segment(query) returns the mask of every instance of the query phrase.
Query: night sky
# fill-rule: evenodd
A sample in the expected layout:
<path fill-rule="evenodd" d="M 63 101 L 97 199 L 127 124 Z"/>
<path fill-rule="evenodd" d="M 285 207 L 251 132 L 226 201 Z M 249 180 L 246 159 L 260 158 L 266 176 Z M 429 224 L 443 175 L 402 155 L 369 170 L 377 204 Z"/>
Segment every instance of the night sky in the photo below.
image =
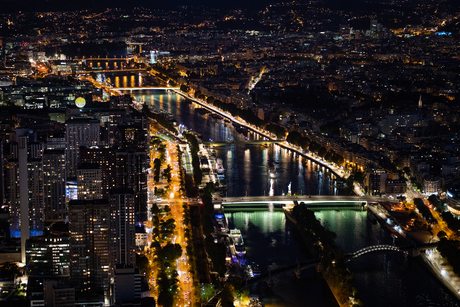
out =
<path fill-rule="evenodd" d="M 10 13 L 20 11 L 63 11 L 87 9 L 93 9 L 97 10 L 109 7 L 129 8 L 134 7 L 142 7 L 154 9 L 164 9 L 166 10 L 176 8 L 177 6 L 184 5 L 204 6 L 222 9 L 240 9 L 257 10 L 262 9 L 267 5 L 279 2 L 274 0 L 232 0 L 228 1 L 216 0 L 184 0 L 170 1 L 148 0 L 135 0 L 131 1 L 121 0 L 0 0 L 1 13 Z M 332 9 L 347 10 L 353 10 L 372 6 L 371 1 L 357 0 L 323 0 L 324 6 Z"/>

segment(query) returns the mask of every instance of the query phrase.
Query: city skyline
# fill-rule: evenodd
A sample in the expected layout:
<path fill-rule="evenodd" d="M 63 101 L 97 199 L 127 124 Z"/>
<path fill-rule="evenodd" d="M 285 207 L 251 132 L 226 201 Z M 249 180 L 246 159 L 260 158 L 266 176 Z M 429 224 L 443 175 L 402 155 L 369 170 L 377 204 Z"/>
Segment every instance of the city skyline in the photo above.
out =
<path fill-rule="evenodd" d="M 460 227 L 460 88 L 459 3 L 452 1 L 329 1 L 289 2 L 232 2 L 188 1 L 169 3 L 145 2 L 9 2 L 0 16 L 0 297 L 8 297 L 5 304 L 57 306 L 153 306 L 216 306 L 219 300 L 223 307 L 298 306 L 408 306 L 435 304 L 460 307 L 458 231 Z"/>

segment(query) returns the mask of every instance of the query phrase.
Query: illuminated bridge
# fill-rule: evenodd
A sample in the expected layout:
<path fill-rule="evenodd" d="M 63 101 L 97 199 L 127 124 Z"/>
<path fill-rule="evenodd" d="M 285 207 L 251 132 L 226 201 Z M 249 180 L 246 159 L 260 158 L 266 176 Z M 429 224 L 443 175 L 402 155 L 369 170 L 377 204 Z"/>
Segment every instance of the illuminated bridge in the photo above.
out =
<path fill-rule="evenodd" d="M 274 208 L 281 209 L 283 204 L 293 204 L 295 200 L 299 203 L 304 202 L 309 208 L 324 208 L 331 207 L 336 208 L 345 207 L 359 207 L 365 205 L 370 202 L 393 202 L 397 201 L 385 197 L 373 196 L 346 196 L 324 195 L 299 195 L 295 196 L 261 196 L 239 197 L 223 197 L 221 201 L 219 200 L 215 201 L 215 205 L 221 204 L 226 209 L 251 209 L 255 210 L 260 209 L 265 210 L 268 208 Z"/>
<path fill-rule="evenodd" d="M 115 87 L 112 89 L 121 90 L 132 90 L 130 91 L 137 90 L 169 90 L 180 89 L 177 87 L 133 87 L 127 88 L 119 87 Z"/>
<path fill-rule="evenodd" d="M 73 60 L 79 61 L 83 60 L 88 61 L 100 61 L 98 60 L 107 61 L 125 61 L 131 59 L 131 57 L 124 57 L 120 56 L 118 59 L 117 57 L 111 58 L 91 58 L 93 57 L 87 58 L 76 58 Z"/>
<path fill-rule="evenodd" d="M 400 248 L 392 245 L 375 245 L 373 246 L 369 246 L 347 255 L 348 256 L 352 258 L 356 258 L 365 254 L 372 253 L 380 252 L 385 251 L 383 252 L 392 251 L 402 251 Z"/>
<path fill-rule="evenodd" d="M 101 73 L 120 72 L 142 72 L 146 71 L 146 69 L 132 68 L 114 69 L 102 69 L 102 66 L 99 70 L 99 67 L 95 67 L 97 68 L 92 68 L 94 69 L 90 71 L 86 71 L 82 70 L 78 71 L 78 74 L 82 74 L 94 72 L 97 73 Z"/>
<path fill-rule="evenodd" d="M 257 144 L 261 145 L 266 144 L 273 144 L 282 143 L 282 141 L 280 140 L 235 140 L 233 141 L 229 141 L 209 142 L 203 142 L 203 145 L 212 146 L 212 147 L 219 146 L 223 146 L 238 143 L 252 144 L 257 145 Z"/>

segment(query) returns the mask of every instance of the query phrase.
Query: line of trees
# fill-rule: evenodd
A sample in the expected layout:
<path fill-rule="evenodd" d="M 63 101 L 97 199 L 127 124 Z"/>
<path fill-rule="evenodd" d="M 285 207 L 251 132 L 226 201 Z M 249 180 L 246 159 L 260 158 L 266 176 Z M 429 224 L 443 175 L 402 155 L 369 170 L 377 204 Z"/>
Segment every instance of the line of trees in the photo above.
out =
<path fill-rule="evenodd" d="M 433 216 L 430 210 L 425 204 L 421 198 L 415 198 L 414 201 L 414 203 L 416 207 L 422 215 L 427 222 L 431 224 L 433 223 L 437 223 L 436 219 Z"/>
<path fill-rule="evenodd" d="M 150 118 L 155 120 L 163 127 L 167 130 L 174 134 L 178 133 L 177 132 L 176 127 L 161 113 L 155 113 L 150 110 L 147 105 L 144 104 L 143 108 L 143 112 Z"/>
<path fill-rule="evenodd" d="M 460 274 L 460 241 L 454 240 L 449 240 L 446 238 L 442 238 L 439 242 L 437 248 L 437 249 L 441 254 L 449 263 L 452 267 L 455 274 L 458 275 Z"/>
<path fill-rule="evenodd" d="M 442 218 L 447 224 L 449 228 L 456 232 L 458 232 L 460 229 L 460 220 L 454 216 L 451 212 L 447 211 L 441 214 Z"/>
<path fill-rule="evenodd" d="M 225 261 L 227 248 L 224 243 L 214 243 L 214 239 L 213 235 L 214 229 L 213 222 L 214 206 L 212 200 L 212 196 L 214 188 L 212 183 L 208 183 L 203 190 L 202 195 L 202 199 L 204 208 L 203 213 L 201 217 L 201 221 L 203 230 L 203 234 L 205 237 L 205 245 L 206 251 L 213 264 L 214 270 L 219 273 L 220 276 L 223 277 L 226 271 L 226 265 Z"/>
<path fill-rule="evenodd" d="M 192 164 L 195 184 L 198 186 L 201 184 L 202 178 L 202 174 L 200 161 L 198 155 L 199 150 L 199 146 L 198 141 L 194 135 L 190 133 L 184 133 L 183 136 L 185 137 L 189 144 L 191 148 Z"/>
<path fill-rule="evenodd" d="M 151 250 L 154 256 L 154 263 L 157 270 L 156 280 L 158 293 L 158 305 L 165 307 L 173 307 L 174 299 L 178 292 L 179 283 L 178 274 L 176 266 L 176 260 L 182 255 L 181 245 L 172 243 L 172 237 L 176 228 L 176 221 L 172 218 L 171 211 L 168 205 L 161 209 L 154 203 L 151 208 L 152 218 L 152 224 L 153 228 L 152 233 L 152 237 Z"/>

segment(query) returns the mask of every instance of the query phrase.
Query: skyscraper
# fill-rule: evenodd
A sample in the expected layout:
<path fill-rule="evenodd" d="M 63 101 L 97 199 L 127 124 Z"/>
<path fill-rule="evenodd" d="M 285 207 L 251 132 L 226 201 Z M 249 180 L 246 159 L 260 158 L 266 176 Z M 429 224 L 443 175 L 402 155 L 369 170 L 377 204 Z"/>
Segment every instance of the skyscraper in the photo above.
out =
<path fill-rule="evenodd" d="M 115 150 L 113 147 L 101 146 L 94 146 L 90 147 L 80 147 L 80 161 L 82 164 L 86 163 L 90 163 L 99 165 L 101 174 L 101 198 L 108 198 L 110 190 L 116 187 L 115 184 Z"/>
<path fill-rule="evenodd" d="M 134 200 L 135 196 L 132 190 L 124 188 L 110 190 L 110 197 L 109 201 L 111 213 L 110 224 L 110 251 L 112 268 L 117 264 L 135 265 L 135 229 Z"/>
<path fill-rule="evenodd" d="M 99 145 L 100 139 L 100 122 L 96 120 L 84 118 L 75 118 L 67 121 L 66 126 L 67 162 L 67 177 L 75 177 L 76 175 L 77 164 L 79 163 L 80 155 L 80 146 L 95 146 Z"/>
<path fill-rule="evenodd" d="M 102 199 L 103 197 L 102 192 L 102 188 L 101 172 L 100 165 L 95 163 L 84 163 L 78 165 L 77 172 L 77 197 L 79 200 Z"/>
<path fill-rule="evenodd" d="M 66 220 L 67 215 L 66 196 L 66 159 L 65 150 L 61 149 L 57 149 L 53 150 L 45 150 L 44 154 L 43 163 L 44 187 L 45 220 L 49 222 L 63 221 Z"/>
<path fill-rule="evenodd" d="M 77 291 L 83 291 L 92 290 L 102 292 L 107 296 L 109 285 L 109 264 L 110 266 L 109 253 L 110 217 L 110 208 L 107 200 L 94 199 L 92 200 L 71 200 L 69 203 L 69 218 L 71 261 L 71 278 L 73 285 Z"/>
<path fill-rule="evenodd" d="M 26 242 L 27 265 L 27 276 L 44 277 L 70 277 L 70 255 L 69 238 L 65 236 L 51 236 L 49 237 L 37 237 L 31 238 Z"/>
<path fill-rule="evenodd" d="M 124 148 L 126 149 L 116 151 L 116 188 L 127 188 L 133 190 L 135 195 L 134 204 L 135 208 L 136 222 L 144 222 L 147 218 L 147 177 L 148 159 L 147 152 L 142 148 Z"/>

